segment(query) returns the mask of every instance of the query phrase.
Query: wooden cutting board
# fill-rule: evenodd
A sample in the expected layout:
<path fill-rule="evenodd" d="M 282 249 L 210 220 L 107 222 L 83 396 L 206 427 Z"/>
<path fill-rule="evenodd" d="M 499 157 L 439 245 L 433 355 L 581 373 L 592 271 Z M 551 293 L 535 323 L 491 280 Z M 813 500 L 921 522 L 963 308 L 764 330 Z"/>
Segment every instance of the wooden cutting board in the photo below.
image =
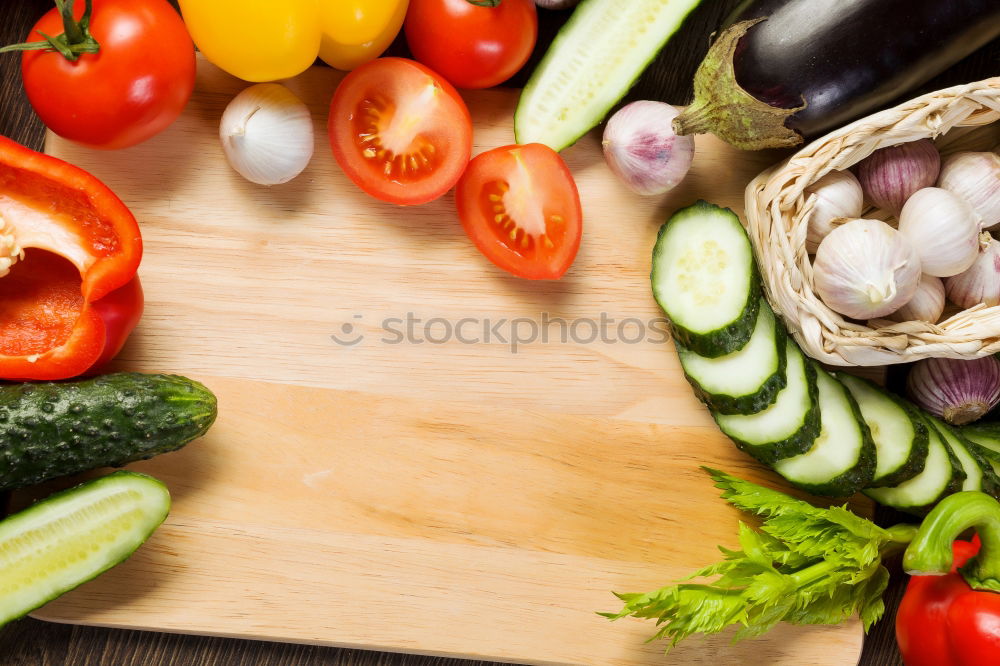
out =
<path fill-rule="evenodd" d="M 744 184 L 776 156 L 739 152 L 711 138 L 699 137 L 695 165 L 685 184 L 665 198 L 639 198 L 617 183 L 603 162 L 596 132 L 564 154 L 579 183 L 586 216 L 584 241 L 576 264 L 562 281 L 533 283 L 507 276 L 483 259 L 460 230 L 451 194 L 426 207 L 402 208 L 377 202 L 353 187 L 330 158 L 325 129 L 329 100 L 341 74 L 317 67 L 287 84 L 311 107 L 317 130 L 315 156 L 308 170 L 290 184 L 269 188 L 249 184 L 228 168 L 217 140 L 217 123 L 227 102 L 246 85 L 200 61 L 196 95 L 173 128 L 142 146 L 119 152 L 94 152 L 49 136 L 47 150 L 100 176 L 133 209 L 142 226 L 147 249 L 141 271 L 147 295 L 147 315 L 119 361 L 122 368 L 184 373 L 204 380 L 220 397 L 220 420 L 209 435 L 180 452 L 133 466 L 165 480 L 175 499 L 170 519 L 130 561 L 34 613 L 42 620 L 426 653 L 537 664 L 855 664 L 863 639 L 857 621 L 839 627 L 779 628 L 762 639 L 731 646 L 729 635 L 685 643 L 664 659 L 662 645 L 645 645 L 653 625 L 631 620 L 610 623 L 595 613 L 619 608 L 610 591 L 643 591 L 664 585 L 718 558 L 717 544 L 736 547 L 738 513 L 726 505 L 698 465 L 708 465 L 778 486 L 778 479 L 733 448 L 690 393 L 647 285 L 650 250 L 658 227 L 670 212 L 703 196 L 740 211 Z M 476 127 L 475 152 L 511 143 L 516 91 L 496 90 L 466 94 Z"/>

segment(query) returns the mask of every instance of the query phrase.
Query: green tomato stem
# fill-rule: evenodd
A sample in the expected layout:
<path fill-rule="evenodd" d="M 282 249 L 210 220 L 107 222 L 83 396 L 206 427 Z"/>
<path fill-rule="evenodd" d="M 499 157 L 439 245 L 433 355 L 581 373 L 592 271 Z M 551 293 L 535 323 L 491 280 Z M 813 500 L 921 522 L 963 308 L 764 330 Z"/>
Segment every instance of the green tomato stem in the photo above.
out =
<path fill-rule="evenodd" d="M 952 544 L 961 533 L 970 528 L 974 528 L 979 536 L 982 544 L 979 554 L 967 562 L 959 571 L 973 589 L 1000 592 L 1000 502 L 980 491 L 964 491 L 946 497 L 927 515 L 905 553 L 903 559 L 903 567 L 910 575 L 942 575 L 948 573 L 953 563 Z"/>
<path fill-rule="evenodd" d="M 493 8 L 497 7 L 501 4 L 502 0 L 466 0 L 468 3 L 476 6 Z"/>
<path fill-rule="evenodd" d="M 14 44 L 0 48 L 0 53 L 18 51 L 39 50 L 54 51 L 59 53 L 71 61 L 76 61 L 82 53 L 98 53 L 100 49 L 99 44 L 90 33 L 89 28 L 92 11 L 92 0 L 86 0 L 84 14 L 78 22 L 74 17 L 73 12 L 74 0 L 55 0 L 56 7 L 63 20 L 64 32 L 54 37 L 38 31 L 45 41 Z"/>

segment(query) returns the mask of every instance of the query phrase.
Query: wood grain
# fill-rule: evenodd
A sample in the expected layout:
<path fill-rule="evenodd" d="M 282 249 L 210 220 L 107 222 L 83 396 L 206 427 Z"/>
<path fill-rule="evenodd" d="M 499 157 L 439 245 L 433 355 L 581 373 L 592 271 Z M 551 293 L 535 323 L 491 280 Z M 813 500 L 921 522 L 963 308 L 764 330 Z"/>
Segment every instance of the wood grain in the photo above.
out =
<path fill-rule="evenodd" d="M 527 283 L 507 276 L 482 259 L 459 229 L 450 196 L 418 209 L 383 205 L 357 190 L 332 163 L 324 131 L 317 132 L 315 158 L 305 173 L 288 185 L 265 189 L 248 184 L 228 169 L 215 130 L 224 105 L 244 84 L 200 61 L 196 93 L 183 117 L 168 132 L 136 148 L 112 153 L 90 151 L 49 136 L 47 150 L 94 173 L 112 186 L 140 219 L 147 248 L 141 272 L 147 295 L 147 314 L 119 363 L 130 369 L 175 371 L 200 377 L 220 395 L 220 420 L 208 437 L 183 451 L 135 466 L 166 481 L 176 498 L 170 519 L 132 560 L 34 614 L 55 621 L 472 657 L 537 664 L 653 664 L 662 660 L 662 646 L 643 644 L 652 627 L 640 622 L 609 623 L 594 613 L 617 605 L 609 592 L 643 590 L 665 584 L 716 558 L 716 544 L 735 546 L 736 516 L 697 466 L 704 464 L 774 483 L 776 478 L 733 448 L 692 396 L 665 335 L 656 335 L 657 307 L 648 293 L 649 253 L 657 229 L 669 211 L 710 190 L 715 201 L 739 209 L 744 183 L 775 156 L 742 153 L 710 137 L 698 139 L 698 156 L 686 184 L 663 199 L 641 199 L 609 175 L 594 134 L 566 152 L 586 210 L 584 245 L 571 273 L 560 282 Z M 841 627 L 782 628 L 760 640 L 730 648 L 728 635 L 684 646 L 673 652 L 681 663 L 759 659 L 776 664 L 856 662 L 862 642 L 854 621 Z M 511 142 L 512 90 L 466 94 L 475 123 L 476 152 Z M 462 318 L 471 321 L 465 338 L 486 337 L 483 321 L 541 323 L 544 317 L 559 318 L 548 341 L 431 341 Z M 328 99 L 341 75 L 318 67 L 288 83 L 311 108 L 317 128 L 325 128 Z M 396 344 L 382 321 L 408 313 L 437 323 Z M 333 336 L 364 338 L 355 346 L 337 345 Z"/>
<path fill-rule="evenodd" d="M 215 127 L 225 105 L 245 84 L 205 64 L 199 69 L 198 90 L 184 117 L 164 134 L 132 150 L 93 152 L 50 135 L 47 150 L 87 169 L 110 184 L 141 219 L 146 251 L 141 271 L 149 302 L 140 333 L 119 357 L 126 365 L 408 396 L 574 412 L 706 424 L 710 421 L 689 393 L 662 330 L 662 316 L 650 294 L 648 279 L 651 242 L 668 213 L 710 191 L 715 202 L 739 209 L 746 179 L 775 160 L 773 155 L 740 153 L 711 137 L 698 137 L 699 155 L 686 182 L 667 198 L 644 198 L 630 193 L 611 176 L 601 156 L 598 136 L 591 134 L 564 154 L 580 188 L 585 211 L 585 238 L 573 269 L 559 282 L 528 282 L 505 274 L 483 258 L 460 230 L 451 193 L 426 206 L 402 208 L 378 202 L 358 190 L 333 162 L 324 131 L 317 131 L 314 159 L 306 172 L 289 184 L 266 189 L 244 181 L 225 164 Z M 517 94 L 496 89 L 465 95 L 476 121 L 475 152 L 513 143 L 511 121 Z M 288 84 L 310 105 L 317 128 L 325 128 L 329 101 L 340 74 L 316 67 Z M 509 340 L 514 319 L 525 334 L 544 319 L 559 320 L 548 329 L 550 340 L 513 348 Z M 382 325 L 411 315 L 419 321 L 414 342 L 391 343 L 402 323 Z M 472 319 L 462 333 L 479 344 L 464 344 L 456 337 L 435 343 L 462 319 Z M 365 341 L 354 347 L 337 346 L 330 335 L 363 336 Z M 594 336 L 603 316 L 609 322 L 599 334 L 614 342 L 573 343 Z M 623 342 L 636 338 L 656 338 L 659 344 Z"/>
<path fill-rule="evenodd" d="M 51 624 L 27 618 L 0 629 L 0 654 L 4 663 L 11 666 L 124 664 L 150 666 L 190 664 L 263 665 L 332 664 L 347 666 L 391 665 L 396 666 L 480 666 L 486 662 L 469 662 L 403 654 L 382 654 L 363 651 L 205 637 L 187 636 Z M 691 77 L 721 19 L 740 0 L 718 0 L 702 3 L 639 82 L 629 97 L 657 97 L 681 105 L 690 99 Z M 42 149 L 44 129 L 24 98 L 16 56 L 0 57 L 0 133 L 36 149 Z M 895 566 L 886 601 L 889 612 L 868 637 L 861 663 L 867 666 L 899 666 L 900 662 L 894 641 L 892 617 L 906 579 Z M 1000 41 L 996 41 L 921 87 L 919 93 L 997 74 L 996 64 L 1000 55 Z M 36 18 L 52 6 L 50 0 L 16 0 L 6 3 L 0 17 L 0 35 L 4 44 L 22 40 Z M 510 85 L 522 85 L 533 64 L 539 60 L 567 13 L 540 11 L 539 43 L 532 61 Z M 888 526 L 902 518 L 890 510 L 879 509 L 880 523 Z M 397 55 L 407 55 L 405 41 L 401 37 L 391 51 Z"/>
<path fill-rule="evenodd" d="M 740 456 L 712 427 L 679 427 L 601 418 L 448 405 L 431 401 L 217 378 L 208 381 L 221 397 L 224 414 L 209 436 L 180 452 L 132 466 L 166 481 L 175 499 L 170 519 L 131 560 L 34 614 L 55 621 L 489 658 L 536 664 L 655 664 L 662 659 L 662 646 L 643 645 L 649 624 L 633 621 L 611 624 L 594 613 L 617 607 L 610 591 L 646 590 L 679 578 L 716 557 L 716 543 L 734 547 L 738 512 L 726 507 L 697 465 L 723 467 L 748 478 L 768 478 L 766 473 Z M 862 638 L 855 622 L 841 627 L 783 628 L 761 639 L 731 647 L 726 636 L 680 646 L 674 653 L 681 664 L 759 658 L 768 663 L 840 664 L 857 659 Z"/>

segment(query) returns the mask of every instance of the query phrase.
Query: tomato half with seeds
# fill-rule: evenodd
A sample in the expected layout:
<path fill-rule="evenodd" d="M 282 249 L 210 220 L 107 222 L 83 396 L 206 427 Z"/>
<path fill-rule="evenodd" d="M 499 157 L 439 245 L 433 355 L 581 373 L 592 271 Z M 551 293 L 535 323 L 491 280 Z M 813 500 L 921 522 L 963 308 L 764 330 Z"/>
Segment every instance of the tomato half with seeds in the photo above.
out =
<path fill-rule="evenodd" d="M 421 204 L 437 199 L 454 186 L 469 163 L 472 141 L 472 126 L 469 111 L 454 87 L 431 70 L 415 61 L 399 58 L 383 58 L 368 63 L 348 74 L 338 87 L 332 100 L 328 128 L 334 157 L 347 176 L 364 191 L 380 200 L 403 205 Z"/>
<path fill-rule="evenodd" d="M 483 153 L 472 160 L 457 186 L 456 197 L 459 217 L 466 232 L 481 252 L 497 266 L 517 276 L 530 279 L 557 279 L 566 273 L 576 257 L 582 237 L 582 210 L 578 190 L 571 173 L 558 153 L 543 144 L 505 146 Z"/>

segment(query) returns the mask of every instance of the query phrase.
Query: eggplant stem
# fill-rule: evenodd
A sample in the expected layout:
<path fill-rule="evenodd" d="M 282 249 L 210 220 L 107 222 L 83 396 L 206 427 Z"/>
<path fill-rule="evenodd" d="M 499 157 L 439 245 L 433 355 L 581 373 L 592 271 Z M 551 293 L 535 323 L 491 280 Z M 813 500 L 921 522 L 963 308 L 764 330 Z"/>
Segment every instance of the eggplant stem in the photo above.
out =
<path fill-rule="evenodd" d="M 785 123 L 788 118 L 806 107 L 805 102 L 794 108 L 778 108 L 762 102 L 744 90 L 737 82 L 733 63 L 738 44 L 749 29 L 764 18 L 738 22 L 724 31 L 712 46 L 695 75 L 695 101 L 673 120 L 674 131 L 680 135 L 711 132 L 732 145 L 745 150 L 795 146 L 804 140 L 799 133 L 787 127 Z"/>

